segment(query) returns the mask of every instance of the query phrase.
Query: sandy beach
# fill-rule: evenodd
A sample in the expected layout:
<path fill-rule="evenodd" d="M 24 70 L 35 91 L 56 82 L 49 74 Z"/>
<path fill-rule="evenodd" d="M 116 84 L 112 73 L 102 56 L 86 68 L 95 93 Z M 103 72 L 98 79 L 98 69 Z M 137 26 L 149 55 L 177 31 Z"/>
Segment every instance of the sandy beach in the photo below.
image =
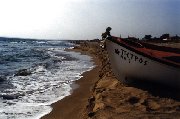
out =
<path fill-rule="evenodd" d="M 90 71 L 83 73 L 83 77 L 79 80 L 76 81 L 74 85 L 71 86 L 76 88 L 71 92 L 73 92 L 72 95 L 68 96 L 61 100 L 53 104 L 52 103 L 53 110 L 51 113 L 41 118 L 44 119 L 77 119 L 84 118 L 84 117 L 86 114 L 86 108 L 85 108 L 88 104 L 88 98 L 91 97 L 91 91 L 95 83 L 98 81 L 99 77 L 100 62 L 98 58 L 94 55 L 94 51 L 90 51 L 92 50 L 94 50 L 97 45 L 91 44 L 91 45 L 89 48 L 86 44 L 85 45 L 83 41 L 83 45 L 80 45 L 83 47 L 76 47 L 71 51 L 80 52 L 85 55 L 89 55 L 93 57 L 94 65 L 96 65 L 96 67 Z M 90 47 L 93 47 L 94 48 L 91 48 Z M 88 51 L 86 50 L 90 50 Z"/>
<path fill-rule="evenodd" d="M 76 47 L 72 51 L 77 51 L 82 53 L 88 55 L 92 56 L 95 63 L 96 67 L 90 71 L 84 73 L 82 78 L 80 80 L 76 81 L 74 87 L 77 87 L 70 96 L 66 97 L 63 99 L 51 105 L 53 109 L 51 113 L 41 118 L 44 119 L 180 119 L 180 94 L 178 90 L 165 87 L 157 86 L 153 84 L 143 84 L 141 83 L 128 85 L 124 84 L 117 80 L 112 71 L 111 68 L 106 50 L 100 48 L 97 42 L 82 41 L 78 43 L 81 45 Z"/>

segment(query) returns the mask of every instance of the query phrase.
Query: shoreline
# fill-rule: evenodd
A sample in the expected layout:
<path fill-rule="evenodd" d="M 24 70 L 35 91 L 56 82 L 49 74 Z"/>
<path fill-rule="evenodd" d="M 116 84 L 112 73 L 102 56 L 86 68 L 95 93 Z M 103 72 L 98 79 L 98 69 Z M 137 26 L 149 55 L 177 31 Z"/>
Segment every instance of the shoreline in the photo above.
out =
<path fill-rule="evenodd" d="M 94 62 L 96 66 L 91 71 L 83 72 L 83 77 L 74 82 L 79 85 L 79 88 L 75 89 L 72 94 L 57 102 L 52 105 L 53 109 L 50 114 L 46 115 L 40 119 L 89 119 L 87 118 L 94 119 L 111 119 L 109 118 L 116 119 L 138 119 L 142 118 L 149 119 L 155 118 L 159 119 L 163 118 L 176 119 L 180 119 L 180 95 L 179 91 L 170 89 L 169 88 L 156 86 L 152 84 L 145 84 L 141 83 L 133 85 L 134 84 L 125 84 L 115 78 L 110 65 L 108 55 L 106 50 L 100 48 L 98 42 L 85 41 L 81 41 L 76 44 L 81 44 L 78 46 L 71 50 L 76 51 L 81 53 L 92 57 Z"/>
<path fill-rule="evenodd" d="M 81 75 L 82 77 L 78 80 L 74 81 L 72 85 L 71 83 L 72 90 L 70 95 L 63 98 L 63 99 L 51 104 L 52 109 L 51 112 L 41 117 L 40 119 L 78 119 L 83 118 L 84 113 L 86 113 L 85 108 L 88 104 L 88 99 L 91 95 L 91 90 L 93 86 L 98 79 L 99 75 L 99 67 L 100 63 L 96 57 L 88 52 L 81 50 L 83 49 L 76 48 L 78 49 L 74 48 L 72 49 L 68 49 L 65 51 L 70 51 L 79 52 L 83 55 L 87 55 L 91 57 L 94 64 L 94 67 L 90 70 L 85 72 Z"/>

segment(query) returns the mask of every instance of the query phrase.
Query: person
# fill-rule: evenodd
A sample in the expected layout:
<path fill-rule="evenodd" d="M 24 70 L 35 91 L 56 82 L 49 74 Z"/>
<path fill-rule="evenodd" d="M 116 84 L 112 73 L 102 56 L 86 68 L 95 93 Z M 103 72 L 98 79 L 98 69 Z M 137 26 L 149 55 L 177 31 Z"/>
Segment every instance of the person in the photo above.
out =
<path fill-rule="evenodd" d="M 105 40 L 106 38 L 111 36 L 110 32 L 112 28 L 111 27 L 107 27 L 106 30 L 106 32 L 102 33 L 101 37 L 102 35 L 102 40 L 100 44 L 100 45 L 102 48 L 106 48 Z"/>
<path fill-rule="evenodd" d="M 112 28 L 111 27 L 107 27 L 106 30 L 107 31 L 101 34 L 103 35 L 101 35 L 103 40 L 110 36 L 111 36 L 110 32 Z"/>

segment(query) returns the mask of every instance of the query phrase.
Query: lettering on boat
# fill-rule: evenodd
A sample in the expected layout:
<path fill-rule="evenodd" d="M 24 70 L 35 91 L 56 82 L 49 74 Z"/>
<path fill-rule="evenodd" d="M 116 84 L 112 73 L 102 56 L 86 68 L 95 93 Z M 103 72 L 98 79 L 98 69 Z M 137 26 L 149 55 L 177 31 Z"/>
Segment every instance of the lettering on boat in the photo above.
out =
<path fill-rule="evenodd" d="M 129 52 L 123 49 L 118 50 L 120 49 L 115 49 L 115 53 L 120 56 L 123 60 L 127 60 L 130 64 L 132 61 L 139 62 L 140 64 L 147 65 L 147 61 L 140 57 L 136 56 L 136 55 Z"/>

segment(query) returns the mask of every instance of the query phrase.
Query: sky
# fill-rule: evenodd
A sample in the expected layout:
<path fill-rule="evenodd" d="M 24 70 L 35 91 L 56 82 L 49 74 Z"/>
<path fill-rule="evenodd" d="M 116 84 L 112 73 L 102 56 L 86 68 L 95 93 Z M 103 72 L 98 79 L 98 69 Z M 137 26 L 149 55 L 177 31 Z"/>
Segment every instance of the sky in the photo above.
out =
<path fill-rule="evenodd" d="M 129 36 L 142 38 L 145 35 L 151 34 L 152 36 L 157 37 L 165 33 L 170 33 L 170 35 L 180 35 L 180 0 L 0 0 L 0 36 L 5 37 L 33 38 L 42 39 L 60 39 L 83 40 L 101 38 L 101 35 L 109 25 L 112 28 L 111 35 L 116 36 L 128 37 Z"/>

